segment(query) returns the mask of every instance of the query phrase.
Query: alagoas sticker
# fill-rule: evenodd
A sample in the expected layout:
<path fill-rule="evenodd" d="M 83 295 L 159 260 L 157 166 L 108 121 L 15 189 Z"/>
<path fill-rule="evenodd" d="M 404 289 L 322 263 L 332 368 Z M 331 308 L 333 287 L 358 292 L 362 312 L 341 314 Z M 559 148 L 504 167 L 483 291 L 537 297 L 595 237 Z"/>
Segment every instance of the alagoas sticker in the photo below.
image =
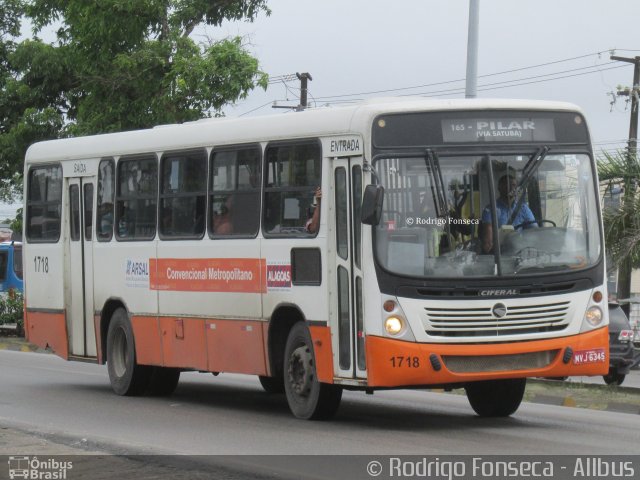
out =
<path fill-rule="evenodd" d="M 267 264 L 267 289 L 269 290 L 290 289 L 292 284 L 291 279 L 292 278 L 291 271 L 291 264 Z"/>

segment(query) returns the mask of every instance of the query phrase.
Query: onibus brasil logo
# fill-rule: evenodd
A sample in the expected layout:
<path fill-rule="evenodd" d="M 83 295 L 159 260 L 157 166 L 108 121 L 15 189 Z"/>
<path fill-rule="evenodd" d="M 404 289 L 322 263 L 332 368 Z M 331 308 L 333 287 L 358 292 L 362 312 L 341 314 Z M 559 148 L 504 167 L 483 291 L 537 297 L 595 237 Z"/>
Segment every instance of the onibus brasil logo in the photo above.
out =
<path fill-rule="evenodd" d="M 11 480 L 20 478 L 24 479 L 43 480 L 63 480 L 67 479 L 67 471 L 73 468 L 72 461 L 61 461 L 49 458 L 45 460 L 40 460 L 36 457 L 20 456 L 10 456 L 8 461 L 9 467 L 9 477 Z"/>

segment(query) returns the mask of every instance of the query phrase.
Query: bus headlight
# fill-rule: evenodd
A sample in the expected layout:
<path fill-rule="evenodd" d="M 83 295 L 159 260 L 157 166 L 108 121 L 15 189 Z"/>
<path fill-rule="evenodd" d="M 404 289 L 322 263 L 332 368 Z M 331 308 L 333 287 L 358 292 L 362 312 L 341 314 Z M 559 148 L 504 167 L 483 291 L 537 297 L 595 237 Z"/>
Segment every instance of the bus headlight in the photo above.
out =
<path fill-rule="evenodd" d="M 601 323 L 603 319 L 603 313 L 600 307 L 596 306 L 593 306 L 586 310 L 585 318 L 589 324 L 595 327 Z"/>
<path fill-rule="evenodd" d="M 391 316 L 385 320 L 384 325 L 386 332 L 391 335 L 397 335 L 402 332 L 404 328 L 404 324 L 403 320 L 399 317 L 395 316 Z"/>

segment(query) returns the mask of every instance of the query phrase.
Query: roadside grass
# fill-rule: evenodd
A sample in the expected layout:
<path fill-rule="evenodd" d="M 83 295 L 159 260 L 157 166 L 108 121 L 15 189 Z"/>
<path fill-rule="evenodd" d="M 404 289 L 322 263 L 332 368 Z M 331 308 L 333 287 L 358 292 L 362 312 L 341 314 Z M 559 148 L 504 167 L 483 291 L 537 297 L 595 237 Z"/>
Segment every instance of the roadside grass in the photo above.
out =
<path fill-rule="evenodd" d="M 640 389 L 621 386 L 604 385 L 579 382 L 529 379 L 525 393 L 525 401 L 536 401 L 536 396 L 545 395 L 562 398 L 571 406 L 600 410 L 610 409 L 612 404 L 623 404 L 636 407 L 640 414 Z"/>

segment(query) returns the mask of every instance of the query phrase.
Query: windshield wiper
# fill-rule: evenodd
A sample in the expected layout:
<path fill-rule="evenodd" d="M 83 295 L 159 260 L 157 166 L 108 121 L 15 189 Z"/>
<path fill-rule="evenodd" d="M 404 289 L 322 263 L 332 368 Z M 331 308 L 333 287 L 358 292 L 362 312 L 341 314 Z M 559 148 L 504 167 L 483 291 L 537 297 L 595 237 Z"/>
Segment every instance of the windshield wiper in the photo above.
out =
<path fill-rule="evenodd" d="M 447 216 L 448 212 L 445 196 L 445 190 L 441 172 L 439 159 L 436 153 L 430 149 L 427 148 L 425 158 L 427 169 L 431 177 L 431 184 L 432 194 L 435 200 L 436 216 L 440 218 Z"/>
<path fill-rule="evenodd" d="M 524 198 L 526 190 L 524 187 L 534 175 L 549 152 L 549 146 L 542 146 L 529 160 L 525 165 L 523 169 L 523 173 L 520 181 L 516 187 L 516 207 L 512 212 L 506 224 L 511 226 L 524 202 Z"/>

